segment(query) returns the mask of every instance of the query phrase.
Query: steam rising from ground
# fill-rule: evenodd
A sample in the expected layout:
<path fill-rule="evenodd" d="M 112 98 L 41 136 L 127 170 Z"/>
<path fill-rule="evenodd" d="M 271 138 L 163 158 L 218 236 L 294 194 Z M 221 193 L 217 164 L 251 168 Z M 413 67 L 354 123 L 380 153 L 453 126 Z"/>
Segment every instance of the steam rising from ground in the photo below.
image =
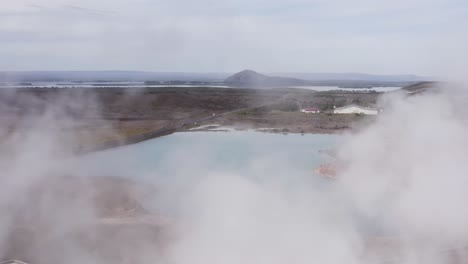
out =
<path fill-rule="evenodd" d="M 273 178 L 261 182 L 238 175 L 226 175 L 218 174 L 205 178 L 194 190 L 187 203 L 190 208 L 189 227 L 172 251 L 176 263 L 308 263 L 312 262 L 333 263 L 353 263 L 391 261 L 442 263 L 453 263 L 455 255 L 463 257 L 467 234 L 467 216 L 464 203 L 467 198 L 467 150 L 468 145 L 466 116 L 459 109 L 462 93 L 452 91 L 457 96 L 437 93 L 405 98 L 400 95 L 392 95 L 382 100 L 385 112 L 376 123 L 356 134 L 348 136 L 339 150 L 340 171 L 337 182 L 330 189 L 319 190 L 303 185 L 306 181 L 293 183 L 286 178 Z M 388 242 L 379 244 L 379 239 Z M 374 248 L 374 252 L 369 252 L 369 248 Z"/>
<path fill-rule="evenodd" d="M 343 163 L 339 184 L 363 213 L 381 219 L 412 246 L 412 250 L 419 247 L 453 248 L 466 246 L 468 215 L 464 204 L 467 199 L 468 169 L 467 161 L 468 141 L 467 135 L 468 129 L 466 115 L 462 109 L 466 99 L 465 94 L 459 90 L 450 90 L 450 94 L 430 94 L 405 98 L 390 98 L 387 110 L 376 123 L 361 133 L 350 138 L 340 151 L 340 159 Z"/>
<path fill-rule="evenodd" d="M 163 175 L 150 175 L 157 190 L 145 202 L 155 201 L 152 214 L 162 213 L 162 208 L 172 208 L 171 221 L 155 229 L 130 229 L 126 226 L 104 227 L 90 223 L 100 218 L 93 195 L 97 191 L 85 188 L 71 202 L 66 199 L 76 196 L 65 193 L 59 202 L 55 193 L 37 202 L 31 202 L 32 193 L 38 183 L 50 182 L 51 176 L 80 175 L 82 171 L 64 165 L 71 154 L 64 148 L 69 141 L 56 140 L 62 138 L 60 130 L 50 128 L 68 126 L 73 118 L 58 118 L 47 111 L 31 126 L 19 133 L 9 134 L 1 143 L 1 159 L 0 206 L 4 213 L 0 221 L 0 248 L 9 249 L 12 233 L 24 227 L 17 224 L 18 213 L 33 212 L 29 217 L 20 217 L 38 236 L 33 239 L 28 261 L 42 263 L 52 260 L 70 263 L 123 263 L 138 262 L 188 264 L 223 263 L 264 264 L 295 263 L 378 263 L 385 260 L 400 260 L 407 263 L 450 263 L 454 261 L 453 254 L 432 254 L 448 248 L 461 248 L 468 243 L 468 217 L 464 204 L 468 197 L 468 165 L 467 158 L 468 145 L 466 115 L 458 107 L 462 97 L 436 93 L 418 96 L 406 97 L 395 95 L 382 99 L 385 110 L 376 122 L 358 133 L 346 137 L 338 152 L 339 172 L 337 181 L 324 184 L 320 188 L 309 178 L 288 177 L 296 171 L 284 160 L 284 170 L 275 173 L 268 170 L 268 164 L 277 160 L 254 160 L 242 175 L 221 171 L 205 171 L 192 162 L 178 159 L 177 153 L 168 153 L 174 162 L 181 163 L 180 173 L 193 173 L 189 184 L 177 179 L 162 179 Z M 4 257 L 21 258 L 22 248 L 17 251 L 1 250 Z M 384 234 L 393 246 L 380 245 L 375 238 Z M 64 250 L 55 250 L 55 245 L 62 245 Z M 463 250 L 457 252 L 462 258 Z M 193 157 L 200 161 L 204 157 Z"/>

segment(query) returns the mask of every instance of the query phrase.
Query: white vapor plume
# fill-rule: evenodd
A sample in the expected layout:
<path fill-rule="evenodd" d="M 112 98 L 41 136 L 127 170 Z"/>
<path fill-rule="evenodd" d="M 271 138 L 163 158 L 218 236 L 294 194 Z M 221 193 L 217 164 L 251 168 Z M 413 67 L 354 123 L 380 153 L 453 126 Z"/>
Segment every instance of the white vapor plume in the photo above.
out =
<path fill-rule="evenodd" d="M 31 116 L 19 132 L 2 131 L 0 158 L 0 207 L 5 213 L 0 220 L 0 256 L 6 258 L 21 258 L 32 263 L 48 263 L 56 261 L 71 263 L 148 263 L 193 264 L 218 263 L 222 264 L 343 263 L 456 263 L 466 261 L 466 246 L 468 242 L 468 215 L 464 203 L 468 198 L 468 137 L 467 112 L 463 110 L 464 93 L 457 89 L 409 96 L 398 94 L 387 95 L 379 102 L 385 110 L 373 124 L 345 137 L 338 149 L 337 160 L 337 180 L 314 179 L 315 175 L 296 176 L 299 169 L 273 155 L 269 158 L 254 159 L 238 174 L 218 166 L 216 170 L 208 170 L 202 146 L 183 150 L 191 155 L 190 160 L 176 151 L 167 150 L 166 162 L 178 163 L 180 168 L 171 178 L 156 172 L 144 178 L 157 188 L 138 202 L 127 197 L 121 186 L 127 184 L 124 179 L 118 182 L 108 181 L 103 177 L 82 179 L 87 169 L 68 163 L 72 159 L 81 160 L 69 150 L 76 138 L 63 136 L 63 131 L 81 125 L 76 116 L 60 111 L 73 104 L 76 109 L 81 101 L 87 108 L 100 109 L 94 97 L 59 98 L 35 116 Z M 169 220 L 154 227 L 149 219 L 163 212 Z M 284 162 L 284 169 L 277 171 L 268 170 L 270 164 Z M 33 100 L 24 100 L 30 107 L 39 105 Z M 153 211 L 137 204 L 148 205 Z"/>
<path fill-rule="evenodd" d="M 259 171 L 238 175 L 220 172 L 210 173 L 200 178 L 182 200 L 179 209 L 183 212 L 176 236 L 168 253 L 171 263 L 183 264 L 198 263 L 376 263 L 390 262 L 401 263 L 456 263 L 465 259 L 468 240 L 468 213 L 465 208 L 465 202 L 468 198 L 467 188 L 468 180 L 468 146 L 466 114 L 460 110 L 460 102 L 464 100 L 463 92 L 450 90 L 442 93 L 437 92 L 414 96 L 390 95 L 383 98 L 381 103 L 386 109 L 375 123 L 355 134 L 348 135 L 338 150 L 338 179 L 325 187 L 313 188 L 305 178 L 301 181 L 272 174 L 269 179 Z"/>
<path fill-rule="evenodd" d="M 171 253 L 174 263 L 248 263 L 309 263 L 319 260 L 325 263 L 354 263 L 360 248 L 354 248 L 360 245 L 360 237 L 348 221 L 349 217 L 338 210 L 329 208 L 333 203 L 325 199 L 332 196 L 294 187 L 288 190 L 274 183 L 259 183 L 236 175 L 221 175 L 217 174 L 208 177 L 195 187 L 193 192 L 189 197 L 190 202 L 185 205 L 189 207 L 188 222 L 184 222 L 185 226 L 180 238 L 171 249 Z"/>
<path fill-rule="evenodd" d="M 156 257 L 159 253 L 155 233 L 162 237 L 156 226 L 142 224 L 138 224 L 139 217 L 148 214 L 135 199 L 140 191 L 138 187 L 123 179 L 107 177 L 89 178 L 82 175 L 83 168 L 77 168 L 66 165 L 70 159 L 79 158 L 75 153 L 84 138 L 90 136 L 79 132 L 90 126 L 97 126 L 93 119 L 100 119 L 98 101 L 92 92 L 86 92 L 50 89 L 33 91 L 1 91 L 1 104 L 3 111 L 0 144 L 0 209 L 2 213 L 0 220 L 0 260 L 17 259 L 31 263 L 48 263 L 55 262 L 78 263 L 120 263 L 139 262 L 143 258 Z M 125 219 L 135 217 L 133 222 Z"/>
<path fill-rule="evenodd" d="M 466 103 L 466 92 L 451 89 L 441 92 L 412 96 L 405 98 L 398 97 L 388 98 L 386 111 L 380 116 L 377 122 L 364 131 L 351 137 L 340 149 L 339 156 L 342 166 L 338 183 L 340 187 L 353 201 L 362 214 L 377 219 L 387 228 L 392 230 L 392 235 L 405 241 L 407 253 L 421 254 L 430 247 L 434 252 L 467 247 L 468 229 L 466 225 L 468 218 L 465 203 L 468 198 L 466 190 L 468 186 L 468 141 L 467 134 L 468 130 L 467 115 L 463 108 Z M 430 263 L 443 263 L 439 258 Z"/>

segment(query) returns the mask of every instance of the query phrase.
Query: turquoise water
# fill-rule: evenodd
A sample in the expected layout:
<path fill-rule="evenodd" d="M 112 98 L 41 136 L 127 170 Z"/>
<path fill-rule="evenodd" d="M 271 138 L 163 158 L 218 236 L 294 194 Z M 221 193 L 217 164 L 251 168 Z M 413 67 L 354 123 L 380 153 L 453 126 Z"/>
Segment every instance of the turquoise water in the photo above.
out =
<path fill-rule="evenodd" d="M 219 171 L 225 173 L 243 174 L 261 178 L 288 177 L 296 178 L 313 177 L 313 169 L 322 163 L 329 161 L 330 157 L 318 151 L 333 148 L 338 141 L 340 137 L 335 135 L 323 135 L 273 134 L 248 131 L 240 132 L 194 132 L 178 133 L 132 145 L 91 154 L 83 157 L 80 163 L 81 170 L 89 174 L 94 174 L 130 177 L 137 179 L 145 179 L 157 177 L 169 177 L 184 174 L 186 178 L 194 175 Z"/>
<path fill-rule="evenodd" d="M 333 158 L 319 152 L 339 145 L 343 137 L 335 135 L 323 135 L 273 134 L 248 131 L 240 132 L 194 132 L 178 133 L 132 145 L 112 149 L 87 155 L 79 159 L 75 165 L 82 174 L 93 176 L 114 176 L 128 178 L 136 181 L 149 183 L 157 187 L 158 196 L 147 205 L 156 206 L 157 210 L 171 215 L 173 205 L 187 203 L 187 196 L 200 182 L 213 181 L 213 177 L 231 176 L 245 178 L 263 188 L 267 189 L 272 186 L 279 186 L 285 193 L 310 194 L 315 193 L 322 204 L 354 217 L 349 221 L 356 222 L 357 227 L 368 232 L 381 233 L 380 219 L 362 217 L 360 213 L 354 210 L 346 197 L 334 192 L 334 182 L 315 174 L 312 170 L 323 163 L 330 162 Z"/>

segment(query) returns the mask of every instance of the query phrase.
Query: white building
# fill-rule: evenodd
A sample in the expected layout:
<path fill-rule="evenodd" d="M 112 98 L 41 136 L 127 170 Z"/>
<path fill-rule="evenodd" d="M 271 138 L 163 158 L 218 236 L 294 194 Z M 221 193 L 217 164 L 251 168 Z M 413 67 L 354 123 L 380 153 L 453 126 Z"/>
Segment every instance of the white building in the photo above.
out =
<path fill-rule="evenodd" d="M 335 114 L 357 114 L 374 115 L 378 115 L 379 111 L 378 109 L 365 107 L 360 106 L 358 105 L 353 104 L 345 106 L 336 108 L 335 108 L 333 112 Z"/>
<path fill-rule="evenodd" d="M 301 109 L 301 112 L 304 113 L 320 113 L 320 109 L 318 108 L 304 108 L 306 109 Z"/>

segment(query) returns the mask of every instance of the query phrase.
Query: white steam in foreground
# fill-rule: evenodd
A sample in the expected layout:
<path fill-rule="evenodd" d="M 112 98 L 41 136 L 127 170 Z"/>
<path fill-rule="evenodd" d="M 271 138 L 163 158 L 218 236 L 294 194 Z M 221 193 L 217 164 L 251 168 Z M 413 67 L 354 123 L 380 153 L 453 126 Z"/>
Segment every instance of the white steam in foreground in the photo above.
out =
<path fill-rule="evenodd" d="M 406 98 L 391 98 L 386 113 L 373 125 L 361 133 L 350 138 L 340 151 L 340 160 L 344 161 L 339 183 L 341 188 L 361 211 L 368 216 L 377 217 L 403 239 L 409 254 L 418 254 L 425 250 L 442 251 L 451 248 L 464 248 L 466 254 L 468 232 L 468 213 L 464 202 L 468 200 L 468 121 L 467 116 L 463 109 L 467 98 L 463 92 L 452 90 L 444 94 L 431 94 Z M 433 263 L 444 262 L 438 259 Z"/>
<path fill-rule="evenodd" d="M 175 263 L 309 263 L 313 262 L 330 263 L 351 263 L 395 261 L 410 263 L 452 263 L 463 258 L 466 253 L 468 212 L 464 209 L 468 197 L 467 187 L 468 181 L 468 124 L 465 114 L 458 110 L 462 99 L 457 92 L 457 98 L 443 94 L 430 94 L 405 98 L 395 95 L 384 100 L 386 110 L 376 123 L 356 134 L 348 136 L 339 150 L 340 171 L 337 182 L 323 190 L 305 187 L 295 181 L 293 189 L 287 178 L 259 182 L 242 176 L 217 174 L 206 177 L 195 189 L 184 205 L 190 213 L 186 223 L 188 227 L 171 251 Z"/>
<path fill-rule="evenodd" d="M 83 188 L 78 194 L 62 193 L 60 201 L 54 193 L 31 203 L 36 184 L 49 181 L 56 176 L 80 176 L 81 170 L 65 166 L 69 153 L 62 150 L 67 141 L 60 140 L 60 130 L 49 128 L 63 126 L 62 119 L 49 115 L 39 120 L 41 125 L 33 126 L 19 134 L 10 134 L 1 144 L 0 208 L 5 212 L 0 220 L 0 252 L 4 258 L 19 258 L 25 256 L 27 261 L 41 263 L 56 261 L 67 263 L 122 263 L 219 264 L 346 263 L 380 263 L 384 261 L 400 261 L 404 263 L 453 263 L 465 260 L 463 247 L 468 244 L 468 215 L 464 203 L 468 198 L 468 125 L 465 113 L 460 108 L 461 97 L 441 94 L 427 94 L 405 98 L 397 96 L 383 100 L 385 111 L 375 123 L 356 134 L 348 136 L 338 151 L 339 173 L 336 181 L 327 183 L 321 187 L 313 186 L 309 178 L 301 180 L 284 177 L 286 172 L 295 173 L 285 160 L 284 171 L 276 175 L 254 167 L 247 169 L 245 175 L 235 175 L 222 171 L 204 172 L 189 161 L 180 161 L 182 173 L 194 173 L 190 185 L 176 180 L 165 181 L 152 174 L 156 191 L 144 201 L 155 201 L 155 207 L 173 208 L 175 218 L 155 228 L 137 225 L 106 225 L 94 224 L 102 218 L 93 197 L 98 190 Z M 7 250 L 12 240 L 23 229 L 32 229 L 36 237 L 19 239 L 28 242 L 21 245 L 32 249 Z M 106 219 L 138 219 L 140 215 L 111 215 Z M 269 161 L 262 160 L 253 162 L 267 166 Z M 18 226 L 18 213 L 24 226 Z M 446 249 L 458 249 L 446 253 Z M 125 207 L 118 212 L 127 212 Z"/>

